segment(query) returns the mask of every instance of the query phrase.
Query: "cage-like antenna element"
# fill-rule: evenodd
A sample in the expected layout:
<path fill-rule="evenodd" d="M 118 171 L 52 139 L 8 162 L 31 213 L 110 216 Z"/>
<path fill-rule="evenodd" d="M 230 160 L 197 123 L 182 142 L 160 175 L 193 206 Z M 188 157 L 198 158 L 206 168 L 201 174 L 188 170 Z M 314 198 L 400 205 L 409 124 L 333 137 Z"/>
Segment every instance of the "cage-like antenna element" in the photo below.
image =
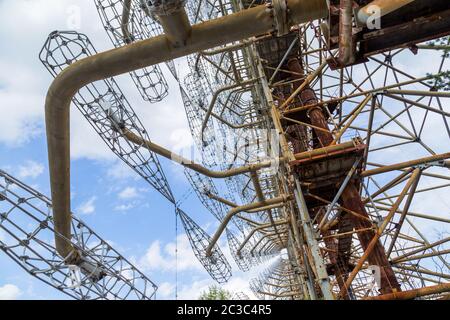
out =
<path fill-rule="evenodd" d="M 226 232 L 228 242 L 230 250 L 231 253 L 236 263 L 240 270 L 245 272 L 249 271 L 251 266 L 247 260 L 247 255 L 241 253 L 240 256 L 237 252 L 237 251 L 240 245 L 239 241 L 233 233 L 233 232 L 227 229 Z"/>
<path fill-rule="evenodd" d="M 102 23 L 110 39 L 115 47 L 119 47 L 138 40 L 143 40 L 162 33 L 162 28 L 145 13 L 145 2 L 143 5 L 134 0 L 131 3 L 129 21 L 125 25 L 122 19 L 124 10 L 124 1 L 110 0 L 96 0 L 94 1 Z M 158 64 L 129 73 L 132 79 L 139 91 L 143 99 L 152 103 L 162 101 L 168 94 L 168 84 Z M 167 65 L 170 71 L 176 76 L 176 72 L 173 62 L 168 62 Z M 124 35 L 124 29 L 128 34 Z"/>
<path fill-rule="evenodd" d="M 68 265 L 64 259 L 58 254 L 54 246 L 54 226 L 52 212 L 52 204 L 49 198 L 0 169 L 0 230 L 4 231 L 4 236 L 0 243 L 0 249 L 4 252 L 29 274 L 75 299 L 85 300 L 136 299 L 154 299 L 157 289 L 156 285 L 82 221 L 73 215 L 72 224 L 72 236 L 70 240 L 74 248 L 82 254 L 82 261 L 80 265 Z"/>
<path fill-rule="evenodd" d="M 206 256 L 206 250 L 210 242 L 211 238 L 207 235 L 205 231 L 200 228 L 185 212 L 178 208 L 177 207 L 177 212 L 181 220 L 187 236 L 195 255 L 200 262 L 213 279 L 220 283 L 225 283 L 231 278 L 231 267 L 221 250 L 216 246 L 213 250 L 210 256 Z"/>
<path fill-rule="evenodd" d="M 82 114 L 86 118 L 97 133 L 115 154 L 159 192 L 171 202 L 175 202 L 171 189 L 156 154 L 143 147 L 135 145 L 123 137 L 120 128 L 125 127 L 130 131 L 148 141 L 150 140 L 147 132 L 113 77 L 106 80 L 96 82 L 88 85 L 78 92 L 73 101 Z M 74 31 L 55 31 L 50 34 L 40 53 L 40 60 L 51 74 L 55 77 L 67 66 L 83 58 L 98 53 L 87 36 Z"/>

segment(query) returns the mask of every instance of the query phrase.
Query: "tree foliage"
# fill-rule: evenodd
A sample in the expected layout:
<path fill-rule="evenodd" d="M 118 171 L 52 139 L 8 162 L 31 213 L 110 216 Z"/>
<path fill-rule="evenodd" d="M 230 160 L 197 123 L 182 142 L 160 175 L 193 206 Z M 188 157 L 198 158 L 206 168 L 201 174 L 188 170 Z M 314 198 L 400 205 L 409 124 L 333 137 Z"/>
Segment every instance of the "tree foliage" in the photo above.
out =
<path fill-rule="evenodd" d="M 432 79 L 428 81 L 428 84 L 432 85 L 433 89 L 437 90 L 450 91 L 450 70 L 447 70 L 435 75 L 434 74 Z M 432 47 L 436 47 L 436 50 L 442 50 L 443 53 L 442 56 L 445 60 L 450 57 L 450 37 L 444 37 L 428 42 L 428 46 Z"/>
<path fill-rule="evenodd" d="M 203 292 L 199 298 L 199 300 L 230 300 L 231 298 L 231 293 L 228 291 L 218 286 L 214 285 L 208 288 L 208 290 Z"/>

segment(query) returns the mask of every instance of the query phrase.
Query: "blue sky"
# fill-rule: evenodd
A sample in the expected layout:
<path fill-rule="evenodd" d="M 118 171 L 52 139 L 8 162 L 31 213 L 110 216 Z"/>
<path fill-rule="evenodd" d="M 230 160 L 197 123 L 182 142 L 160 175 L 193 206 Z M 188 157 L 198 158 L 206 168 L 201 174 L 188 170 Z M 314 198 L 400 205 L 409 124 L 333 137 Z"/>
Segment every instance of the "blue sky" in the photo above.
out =
<path fill-rule="evenodd" d="M 50 31 L 75 29 L 87 35 L 99 52 L 112 47 L 103 29 L 92 1 L 42 0 L 0 0 L 0 130 L 0 167 L 45 194 L 50 194 L 44 121 L 44 98 L 52 78 L 38 60 L 38 54 Z M 110 241 L 118 251 L 137 265 L 149 278 L 160 286 L 158 297 L 163 299 L 174 298 L 175 275 L 174 268 L 175 215 L 173 205 L 115 158 L 81 116 L 74 106 L 71 113 L 71 136 L 72 210 L 104 239 Z M 168 71 L 164 69 L 170 88 L 170 95 L 160 103 L 153 104 L 143 101 L 127 75 L 118 78 L 119 84 L 154 141 L 169 148 L 180 147 L 191 144 L 189 131 L 177 84 Z M 0 254 L 0 298 L 27 299 L 66 299 L 65 295 L 33 278 L 22 270 L 4 254 Z M 192 254 L 180 222 L 178 235 L 179 255 L 179 277 L 178 289 L 180 298 L 195 298 L 213 282 Z M 211 235 L 216 223 L 192 192 L 184 202 L 181 207 Z M 182 198 L 190 188 L 180 167 L 160 159 L 176 199 Z M 243 274 L 238 271 L 228 252 L 226 252 L 233 267 L 235 276 L 225 287 L 231 291 L 247 291 L 247 281 L 257 273 Z M 73 19 L 73 12 L 80 12 L 80 19 Z"/>

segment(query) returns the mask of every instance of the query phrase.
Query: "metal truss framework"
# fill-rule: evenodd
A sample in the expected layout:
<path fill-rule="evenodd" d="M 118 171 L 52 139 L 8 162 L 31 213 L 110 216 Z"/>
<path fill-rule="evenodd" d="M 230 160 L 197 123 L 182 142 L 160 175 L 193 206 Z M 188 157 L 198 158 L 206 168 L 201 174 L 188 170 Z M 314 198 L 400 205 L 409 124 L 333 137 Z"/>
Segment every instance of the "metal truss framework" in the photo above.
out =
<path fill-rule="evenodd" d="M 50 199 L 0 169 L 0 229 L 4 235 L 4 240 L 0 241 L 0 249 L 31 275 L 71 297 L 75 299 L 90 300 L 117 300 L 132 299 L 147 300 L 156 298 L 157 286 L 141 272 L 115 250 L 81 220 L 74 216 L 72 222 L 72 237 L 70 241 L 82 254 L 82 263 L 78 266 L 70 265 L 57 253 L 53 243 L 54 229 L 52 210 L 52 204 Z"/>
<path fill-rule="evenodd" d="M 264 198 L 274 198 L 283 190 L 296 189 L 296 203 L 277 209 L 273 218 L 265 211 L 236 216 L 245 224 L 241 241 L 233 233 L 242 234 L 229 223 L 226 232 L 232 254 L 241 271 L 249 269 L 255 252 L 265 253 L 264 247 L 288 248 L 289 259 L 280 264 L 289 269 L 297 284 L 284 298 L 306 299 L 333 298 L 359 299 L 375 297 L 382 293 L 420 288 L 428 285 L 445 283 L 449 278 L 447 225 L 450 221 L 442 212 L 434 215 L 412 208 L 433 193 L 448 188 L 448 154 L 445 146 L 450 138 L 446 105 L 450 97 L 447 92 L 433 92 L 433 76 L 445 70 L 447 61 L 443 58 L 437 70 L 429 70 L 428 74 L 413 76 L 395 63 L 412 54 L 406 49 L 395 49 L 371 57 L 364 63 L 335 70 L 331 68 L 335 51 L 329 48 L 317 22 L 310 22 L 281 37 L 264 35 L 188 56 L 189 73 L 180 82 L 186 113 L 194 140 L 203 157 L 203 164 L 220 171 L 271 157 L 273 149 L 279 148 L 282 156 L 292 159 L 299 153 L 354 141 L 354 151 L 339 159 L 337 152 L 328 159 L 319 154 L 316 158 L 290 162 L 274 171 L 258 172 Z M 199 175 L 189 180 L 203 204 L 214 214 L 223 211 L 222 206 L 236 207 L 234 198 L 248 204 L 258 199 L 250 174 L 227 178 L 224 183 Z M 192 23 L 208 20 L 259 4 L 191 1 L 186 7 Z M 289 280 L 281 278 L 262 298 L 280 298 L 278 288 L 287 288 Z M 390 267 L 371 257 L 372 246 L 385 253 Z M 266 133 L 275 128 L 281 135 L 280 146 L 272 144 Z M 439 143 L 430 132 L 433 123 L 443 128 Z M 290 229 L 276 228 L 274 220 L 290 219 Z M 265 277 L 252 283 L 255 293 L 262 291 Z M 357 186 L 356 193 L 345 202 L 350 184 Z M 428 224 L 445 233 L 428 236 Z M 417 155 L 430 158 L 420 163 L 406 161 Z M 396 154 L 401 165 L 396 166 L 385 155 Z M 366 221 L 353 224 L 351 216 L 361 217 L 361 211 L 367 215 L 360 218 Z M 268 225 L 264 233 L 258 232 L 258 224 Z M 356 207 L 351 201 L 359 201 L 364 208 Z M 246 237 L 249 243 L 239 250 Z M 320 173 L 320 166 L 329 166 L 326 170 Z M 385 282 L 394 279 L 398 284 Z"/>
<path fill-rule="evenodd" d="M 122 139 L 135 151 L 145 149 L 176 160 L 186 167 L 186 175 L 201 202 L 221 224 L 215 235 L 210 237 L 180 209 L 176 208 L 196 255 L 213 278 L 220 282 L 228 281 L 231 269 L 217 244 L 221 235 L 226 232 L 232 257 L 243 271 L 276 255 L 284 256 L 270 270 L 251 283 L 252 291 L 261 298 L 308 299 L 362 299 L 418 297 L 439 298 L 449 291 L 448 224 L 442 192 L 450 186 L 448 172 L 449 113 L 445 108 L 450 96 L 436 86 L 439 77 L 449 66 L 445 54 L 435 70 L 414 68 L 414 62 L 423 53 L 419 48 L 396 43 L 376 51 L 368 41 L 355 61 L 344 45 L 350 40 L 343 31 L 335 34 L 339 19 L 349 19 L 345 15 L 336 20 L 336 1 L 331 1 L 329 20 L 313 21 L 287 28 L 280 20 L 279 2 L 194 0 L 186 3 L 186 13 L 192 25 L 250 9 L 264 4 L 267 12 L 272 11 L 276 30 L 191 54 L 186 57 L 187 68 L 178 72 L 177 77 L 190 129 L 201 158 L 200 164 L 194 164 L 150 142 L 143 129 L 113 111 L 128 109 L 128 105 L 118 104 L 117 110 L 102 106 L 106 92 L 80 105 L 90 107 L 84 114 L 99 114 L 101 125 L 109 129 L 96 131 L 101 135 L 106 132 Z M 118 45 L 142 38 L 143 28 L 153 28 L 138 15 L 161 4 L 135 6 L 132 22 L 118 24 L 119 10 L 104 19 L 106 26 L 114 20 L 114 43 Z M 151 184 L 175 204 L 165 178 L 158 178 Z M 350 32 L 364 32 L 364 41 L 377 37 L 362 27 L 353 26 L 350 12 Z M 158 18 L 169 36 L 176 36 L 176 27 L 162 23 L 172 16 L 168 14 Z M 68 58 L 50 68 L 60 68 L 80 56 L 71 54 Z M 44 60 L 48 66 L 55 50 L 48 46 Z M 123 6 L 122 1 L 110 2 L 99 11 L 109 7 Z M 182 0 L 175 13 L 184 13 Z M 57 51 L 67 47 L 67 42 L 57 45 Z M 106 91 L 116 96 L 117 87 Z M 70 41 L 85 41 L 81 35 Z M 432 33 L 419 39 L 432 39 Z M 163 176 L 158 163 L 156 172 Z M 431 235 L 433 229 L 443 232 Z M 368 1 L 355 1 L 362 6 Z"/>
<path fill-rule="evenodd" d="M 269 268 L 265 272 L 261 273 L 259 277 L 251 280 L 250 287 L 254 294 L 261 300 L 293 300 L 302 299 L 301 293 L 302 293 L 301 286 L 298 282 L 298 277 L 295 276 L 291 263 L 287 260 L 280 258 Z"/>
<path fill-rule="evenodd" d="M 122 133 L 123 128 L 138 134 L 141 139 L 149 141 L 148 134 L 142 125 L 138 117 L 129 104 L 115 80 L 111 78 L 88 86 L 73 99 L 74 103 L 114 153 L 176 206 L 176 201 L 156 155 L 142 146 L 137 146 L 127 141 Z M 61 32 L 56 31 L 50 34 L 40 54 L 41 61 L 54 77 L 66 66 L 77 61 L 82 58 L 96 53 L 95 49 L 88 38 L 84 35 L 73 31 Z M 231 270 L 226 259 L 220 251 L 216 251 L 212 257 L 207 257 L 204 253 L 204 246 L 208 238 L 204 231 L 182 210 L 176 207 L 177 214 L 181 220 L 196 256 L 211 276 L 220 283 L 228 280 L 231 275 Z"/>

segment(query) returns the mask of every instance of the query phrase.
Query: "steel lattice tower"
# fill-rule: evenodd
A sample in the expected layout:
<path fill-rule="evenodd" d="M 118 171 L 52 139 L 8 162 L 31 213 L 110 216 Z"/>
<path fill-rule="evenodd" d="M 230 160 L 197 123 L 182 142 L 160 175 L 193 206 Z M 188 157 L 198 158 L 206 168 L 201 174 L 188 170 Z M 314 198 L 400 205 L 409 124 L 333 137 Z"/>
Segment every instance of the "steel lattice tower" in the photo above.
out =
<path fill-rule="evenodd" d="M 98 54 L 86 36 L 75 32 L 55 32 L 50 35 L 40 55 L 42 63 L 56 78 L 49 91 L 46 103 L 46 119 L 50 164 L 56 243 L 52 253 L 65 263 L 83 268 L 87 255 L 71 239 L 75 231 L 70 228 L 75 221 L 70 215 L 70 178 L 65 168 L 70 168 L 68 149 L 70 103 L 75 104 L 112 151 L 174 205 L 196 256 L 212 277 L 221 284 L 232 276 L 232 268 L 222 251 L 220 239 L 226 239 L 237 267 L 245 272 L 272 258 L 272 265 L 250 283 L 251 290 L 259 299 L 433 299 L 448 298 L 450 275 L 448 237 L 449 212 L 443 197 L 449 186 L 449 95 L 450 9 L 446 1 L 292 0 L 255 1 L 239 0 L 94 1 L 102 22 L 116 49 Z M 193 161 L 168 150 L 152 141 L 115 81 L 114 76 L 129 73 L 143 99 L 152 103 L 167 97 L 168 85 L 158 65 L 164 62 L 176 80 L 198 157 Z M 167 158 L 184 166 L 186 178 L 202 204 L 220 225 L 214 235 L 209 235 L 181 209 L 157 157 Z M 425 66 L 414 65 L 428 55 L 440 60 Z M 181 68 L 175 68 L 174 59 L 180 59 Z M 245 293 L 237 293 L 236 298 L 246 298 Z"/>

